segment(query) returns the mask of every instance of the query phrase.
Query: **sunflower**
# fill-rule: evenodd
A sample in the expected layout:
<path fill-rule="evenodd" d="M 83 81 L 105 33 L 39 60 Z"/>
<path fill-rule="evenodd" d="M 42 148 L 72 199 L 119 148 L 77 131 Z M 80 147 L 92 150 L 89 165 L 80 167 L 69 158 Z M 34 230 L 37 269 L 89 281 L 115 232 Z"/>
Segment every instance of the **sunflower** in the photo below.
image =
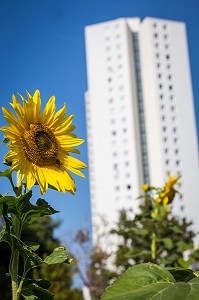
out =
<path fill-rule="evenodd" d="M 75 183 L 68 170 L 80 176 L 84 177 L 83 173 L 78 169 L 83 169 L 87 167 L 83 162 L 69 155 L 70 152 L 75 153 L 79 153 L 79 151 L 73 147 L 81 144 L 85 141 L 76 137 L 78 136 L 71 133 L 76 127 L 72 125 L 73 115 L 66 116 L 66 104 L 60 110 L 55 113 L 55 97 L 53 96 L 49 99 L 42 113 L 41 110 L 41 100 L 39 90 L 36 90 L 32 97 L 27 91 L 27 101 L 20 94 L 23 104 L 22 106 L 14 94 L 12 97 L 12 103 L 10 103 L 16 114 L 14 114 L 8 109 L 2 108 L 4 116 L 9 125 L 1 128 L 0 130 L 4 132 L 5 137 L 9 139 L 9 146 L 10 151 L 5 155 L 5 160 L 12 163 L 11 171 L 17 171 L 19 175 L 21 182 L 25 180 L 28 190 L 36 183 L 39 184 L 41 193 L 44 194 L 50 185 L 59 191 L 63 192 L 70 191 L 73 195 L 76 189 Z"/>

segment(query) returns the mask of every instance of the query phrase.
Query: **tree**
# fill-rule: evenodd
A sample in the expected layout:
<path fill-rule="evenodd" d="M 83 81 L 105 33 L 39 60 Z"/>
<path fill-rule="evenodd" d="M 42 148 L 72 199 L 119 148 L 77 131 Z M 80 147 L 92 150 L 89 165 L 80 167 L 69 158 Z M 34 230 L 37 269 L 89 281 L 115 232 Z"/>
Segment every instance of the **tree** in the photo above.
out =
<path fill-rule="evenodd" d="M 164 267 L 191 267 L 199 258 L 199 251 L 194 249 L 194 244 L 193 240 L 196 234 L 191 228 L 192 222 L 188 222 L 186 218 L 180 218 L 174 215 L 173 216 L 171 204 L 173 203 L 175 196 L 178 192 L 175 187 L 180 177 L 171 177 L 169 174 L 169 178 L 163 188 L 159 188 L 151 187 L 147 185 L 143 186 L 145 194 L 140 197 L 141 202 L 139 214 L 138 212 L 133 219 L 129 217 L 128 211 L 122 210 L 120 214 L 116 229 L 112 230 L 112 233 L 117 234 L 120 238 L 120 243 L 117 250 L 115 264 L 122 271 L 133 265 L 138 263 L 151 262 L 158 264 Z"/>
<path fill-rule="evenodd" d="M 82 300 L 82 294 L 79 290 L 71 288 L 72 284 L 73 269 L 68 264 L 63 264 L 51 265 L 53 266 L 46 265 L 42 265 L 41 267 L 33 269 L 29 272 L 28 277 L 34 279 L 41 278 L 45 278 L 51 282 L 51 286 L 50 290 L 55 294 L 55 300 Z M 37 251 L 38 255 L 43 258 L 50 254 L 54 248 L 60 246 L 60 241 L 53 236 L 54 229 L 58 227 L 60 223 L 55 221 L 48 216 L 40 218 L 30 225 L 26 230 L 22 232 L 22 237 L 23 241 L 36 242 L 40 243 L 40 247 Z M 0 263 L 0 268 L 1 274 L 5 274 L 8 270 L 9 266 L 10 250 L 8 245 L 4 243 L 1 243 L 0 248 L 0 257 L 4 257 L 3 258 Z M 4 275 L 0 281 L 0 299 L 9 300 L 11 299 L 11 289 L 7 288 L 5 289 L 5 285 L 7 287 L 10 285 L 10 278 Z M 19 274 L 20 272 L 20 264 L 19 266 Z"/>

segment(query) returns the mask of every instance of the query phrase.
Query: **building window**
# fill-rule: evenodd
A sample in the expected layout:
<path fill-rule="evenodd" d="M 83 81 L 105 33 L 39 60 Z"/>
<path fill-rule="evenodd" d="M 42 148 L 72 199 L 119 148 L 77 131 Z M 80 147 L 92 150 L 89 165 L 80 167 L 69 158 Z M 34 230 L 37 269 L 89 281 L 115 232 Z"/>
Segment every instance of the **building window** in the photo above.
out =
<path fill-rule="evenodd" d="M 179 153 L 179 149 L 175 149 L 175 154 L 178 154 Z"/>
<path fill-rule="evenodd" d="M 116 163 L 114 163 L 113 167 L 116 171 L 118 168 L 118 164 Z"/>
<path fill-rule="evenodd" d="M 166 126 L 163 126 L 162 130 L 165 132 L 166 132 Z"/>
<path fill-rule="evenodd" d="M 131 189 L 131 185 L 127 185 L 127 188 L 128 190 Z"/>
<path fill-rule="evenodd" d="M 162 119 L 162 121 L 165 121 L 166 118 L 163 114 Z"/>
<path fill-rule="evenodd" d="M 174 96 L 172 95 L 170 95 L 169 99 L 170 97 L 170 100 L 173 100 Z"/>
<path fill-rule="evenodd" d="M 154 38 L 158 38 L 158 34 L 156 33 L 154 33 Z"/>
<path fill-rule="evenodd" d="M 163 141 L 166 143 L 168 139 L 167 137 L 164 137 Z"/>

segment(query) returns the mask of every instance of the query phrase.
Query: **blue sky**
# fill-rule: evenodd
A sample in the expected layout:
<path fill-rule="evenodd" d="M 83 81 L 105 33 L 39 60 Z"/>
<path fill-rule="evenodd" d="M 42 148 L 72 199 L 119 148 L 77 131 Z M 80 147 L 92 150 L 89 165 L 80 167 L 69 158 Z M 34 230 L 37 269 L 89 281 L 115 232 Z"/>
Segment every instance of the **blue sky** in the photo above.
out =
<path fill-rule="evenodd" d="M 85 52 L 84 35 L 84 26 L 122 17 L 138 17 L 143 18 L 147 16 L 186 22 L 187 28 L 189 49 L 197 123 L 199 129 L 199 87 L 198 83 L 199 73 L 199 40 L 198 36 L 199 22 L 199 0 L 169 0 L 165 1 L 157 0 L 59 0 L 0 0 L 0 104 L 8 108 L 12 93 L 25 95 L 27 89 L 31 94 L 38 88 L 41 92 L 42 99 L 45 103 L 52 94 L 56 96 L 58 110 L 66 102 L 69 114 L 75 114 L 74 123 L 77 127 L 76 134 L 86 140 L 86 132 L 84 94 L 87 88 Z M 73 196 L 52 191 L 48 191 L 44 197 L 56 209 L 61 211 L 59 218 L 63 220 L 62 225 L 57 233 L 59 237 L 65 239 L 67 235 L 71 236 L 78 228 L 90 229 L 90 213 L 89 190 L 88 170 L 85 170 L 86 179 L 75 177 L 77 185 L 77 194 Z M 87 163 L 87 144 L 85 143 L 80 148 L 81 152 L 80 159 Z M 2 181 L 0 188 L 0 194 L 7 191 L 11 188 Z M 34 188 L 34 199 L 40 196 L 38 188 Z M 0 126 L 5 125 L 2 114 L 0 120 Z M 1 154 L 5 154 L 5 148 L 1 146 Z M 0 137 L 3 140 L 3 133 Z"/>

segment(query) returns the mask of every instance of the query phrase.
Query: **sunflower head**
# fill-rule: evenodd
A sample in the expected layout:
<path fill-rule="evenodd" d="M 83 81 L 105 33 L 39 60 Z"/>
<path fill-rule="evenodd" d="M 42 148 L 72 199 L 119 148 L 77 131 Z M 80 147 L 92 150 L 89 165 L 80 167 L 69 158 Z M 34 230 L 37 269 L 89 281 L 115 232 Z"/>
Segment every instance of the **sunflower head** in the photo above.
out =
<path fill-rule="evenodd" d="M 41 193 L 44 194 L 50 185 L 59 191 L 64 192 L 68 191 L 74 193 L 76 189 L 75 183 L 69 172 L 72 172 L 80 176 L 85 177 L 79 169 L 87 168 L 85 164 L 79 160 L 71 156 L 70 153 L 80 153 L 75 147 L 85 142 L 72 133 L 76 126 L 71 125 L 73 119 L 73 115 L 66 116 L 66 104 L 59 111 L 55 112 L 55 97 L 53 96 L 49 99 L 42 113 L 41 110 L 41 104 L 40 93 L 37 89 L 32 97 L 27 91 L 27 100 L 19 95 L 22 101 L 22 105 L 13 94 L 11 105 L 15 112 L 15 114 L 8 109 L 2 108 L 4 116 L 8 124 L 0 129 L 5 134 L 5 138 L 9 140 L 9 150 L 4 159 L 11 164 L 11 171 L 17 171 L 22 182 L 24 179 L 29 190 L 37 182 L 40 186 Z"/>

